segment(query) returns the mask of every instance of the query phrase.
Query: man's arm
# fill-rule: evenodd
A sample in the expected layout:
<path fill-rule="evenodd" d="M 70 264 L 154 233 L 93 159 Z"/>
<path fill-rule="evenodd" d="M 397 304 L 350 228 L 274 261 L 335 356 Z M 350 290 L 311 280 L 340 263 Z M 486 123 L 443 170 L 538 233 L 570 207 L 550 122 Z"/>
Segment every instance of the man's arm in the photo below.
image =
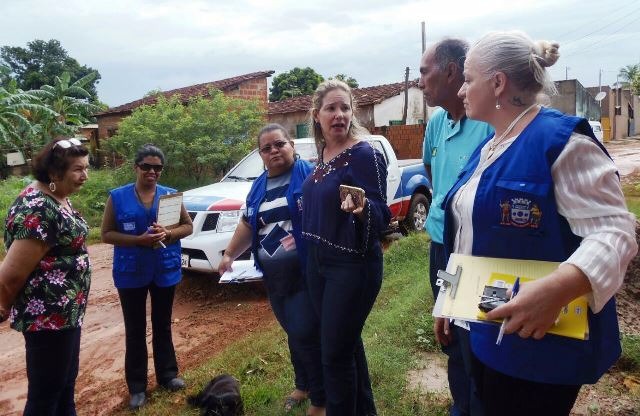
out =
<path fill-rule="evenodd" d="M 426 175 L 429 181 L 432 185 L 433 186 L 432 180 L 431 165 L 427 164 L 423 165 L 425 166 Z"/>

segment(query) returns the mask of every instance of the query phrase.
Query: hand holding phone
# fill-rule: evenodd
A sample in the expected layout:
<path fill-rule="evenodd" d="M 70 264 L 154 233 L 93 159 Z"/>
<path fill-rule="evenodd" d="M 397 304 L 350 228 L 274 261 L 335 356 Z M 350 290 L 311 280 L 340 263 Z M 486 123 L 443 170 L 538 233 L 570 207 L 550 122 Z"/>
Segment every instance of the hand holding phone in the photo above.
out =
<path fill-rule="evenodd" d="M 341 202 L 344 202 L 347 196 L 347 195 L 351 195 L 351 198 L 355 206 L 359 208 L 364 206 L 365 192 L 362 188 L 345 185 L 340 185 L 339 189 Z"/>

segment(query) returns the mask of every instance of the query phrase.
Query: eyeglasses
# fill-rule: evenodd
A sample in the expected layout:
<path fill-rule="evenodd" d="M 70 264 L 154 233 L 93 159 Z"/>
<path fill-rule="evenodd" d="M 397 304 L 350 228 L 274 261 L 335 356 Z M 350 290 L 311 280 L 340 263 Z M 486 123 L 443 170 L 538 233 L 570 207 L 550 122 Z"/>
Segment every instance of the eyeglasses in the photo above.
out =
<path fill-rule="evenodd" d="M 161 172 L 163 169 L 163 165 L 150 164 L 146 163 L 138 163 L 137 166 L 146 173 L 152 169 L 156 172 Z"/>
<path fill-rule="evenodd" d="M 288 142 L 283 140 L 281 141 L 276 141 L 271 144 L 267 145 L 260 149 L 259 150 L 260 153 L 267 154 L 271 152 L 274 147 L 279 150 L 283 148 L 284 146 L 288 144 Z"/>
<path fill-rule="evenodd" d="M 70 138 L 72 139 L 63 139 L 56 142 L 53 146 L 54 149 L 57 145 L 64 149 L 67 149 L 73 146 L 81 146 L 82 144 L 79 139 L 74 138 Z"/>

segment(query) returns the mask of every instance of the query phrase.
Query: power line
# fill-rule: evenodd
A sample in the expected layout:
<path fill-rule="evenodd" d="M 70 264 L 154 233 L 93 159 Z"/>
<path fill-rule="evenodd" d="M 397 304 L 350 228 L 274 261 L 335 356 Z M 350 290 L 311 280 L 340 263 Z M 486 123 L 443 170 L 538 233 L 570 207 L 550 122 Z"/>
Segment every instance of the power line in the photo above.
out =
<path fill-rule="evenodd" d="M 583 24 L 576 28 L 562 34 L 558 36 L 558 39 L 561 39 L 569 35 L 579 31 L 586 27 L 590 27 L 595 24 L 602 22 L 602 18 L 598 16 L 598 18 L 585 24 Z M 607 17 L 613 21 L 616 21 L 618 18 L 616 14 L 621 12 L 625 14 L 625 8 L 629 6 L 637 5 L 637 1 L 634 0 L 626 5 L 622 6 L 615 12 L 607 16 Z M 605 24 L 604 28 L 613 23 Z"/>
<path fill-rule="evenodd" d="M 597 44 L 607 40 L 613 35 L 617 33 L 618 33 L 632 24 L 638 21 L 640 21 L 640 17 L 638 17 L 625 25 L 621 27 L 617 30 L 613 32 L 608 34 L 604 37 L 586 46 L 580 48 L 580 50 L 582 50 L 590 48 Z M 564 57 L 568 57 L 573 55 L 577 53 L 579 51 L 578 50 L 569 53 Z"/>
<path fill-rule="evenodd" d="M 565 42 L 564 43 L 565 46 L 574 43 L 581 41 L 590 36 L 604 30 L 612 27 L 615 23 L 608 23 L 603 26 L 593 31 L 586 34 L 579 38 Z M 629 17 L 634 15 L 635 13 L 640 12 L 640 7 L 625 16 L 621 19 L 614 19 L 616 25 L 620 23 L 620 20 L 623 21 Z M 639 19 L 631 20 L 631 24 L 632 23 Z M 628 24 L 625 26 L 624 27 L 628 27 Z M 613 32 L 616 33 L 618 32 Z"/>

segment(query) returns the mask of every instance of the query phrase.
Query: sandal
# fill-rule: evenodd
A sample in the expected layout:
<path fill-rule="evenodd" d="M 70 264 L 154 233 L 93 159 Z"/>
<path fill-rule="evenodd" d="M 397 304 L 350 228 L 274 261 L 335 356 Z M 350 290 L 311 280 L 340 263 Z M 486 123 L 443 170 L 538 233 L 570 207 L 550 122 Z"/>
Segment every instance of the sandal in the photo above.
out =
<path fill-rule="evenodd" d="M 285 412 L 289 412 L 293 410 L 296 407 L 300 406 L 302 402 L 305 399 L 297 399 L 292 396 L 288 396 L 285 400 L 284 407 Z"/>
<path fill-rule="evenodd" d="M 306 393 L 305 395 L 298 398 L 297 398 L 291 394 L 291 395 L 287 396 L 285 400 L 284 407 L 285 412 L 289 412 L 293 410 L 293 409 L 302 405 L 307 399 Z"/>

